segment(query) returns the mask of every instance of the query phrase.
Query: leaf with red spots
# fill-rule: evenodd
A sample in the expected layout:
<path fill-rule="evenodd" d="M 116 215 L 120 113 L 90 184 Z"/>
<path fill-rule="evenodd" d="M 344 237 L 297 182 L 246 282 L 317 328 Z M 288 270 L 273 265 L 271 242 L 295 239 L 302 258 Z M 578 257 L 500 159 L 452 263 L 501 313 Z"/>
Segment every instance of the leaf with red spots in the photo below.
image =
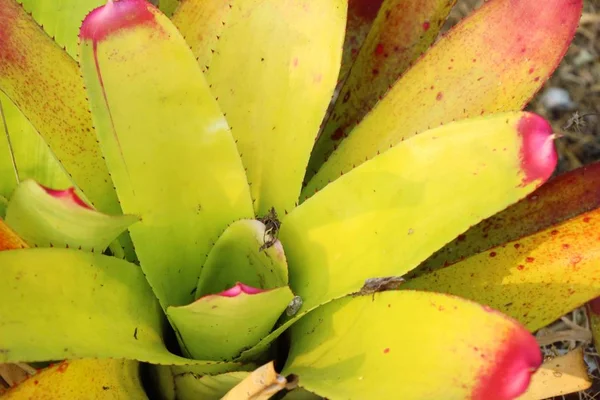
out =
<path fill-rule="evenodd" d="M 167 308 L 167 315 L 181 336 L 182 348 L 191 358 L 221 361 L 230 360 L 239 355 L 241 351 L 256 344 L 270 332 L 294 296 L 290 289 L 286 286 L 269 290 L 263 290 L 238 283 L 232 287 L 222 292 L 201 297 L 194 302 L 186 306 Z"/>
<path fill-rule="evenodd" d="M 377 16 L 340 92 L 334 107 L 316 144 L 315 152 L 308 168 L 310 177 L 320 164 L 323 150 L 331 151 L 385 94 L 401 75 L 435 40 L 442 25 L 456 0 L 391 0 L 385 2 Z M 348 28 L 351 21 L 349 12 Z"/>
<path fill-rule="evenodd" d="M 321 188 L 344 173 L 411 136 L 450 121 L 498 112 L 519 110 L 525 106 L 558 65 L 575 33 L 582 10 L 582 0 L 554 0 L 542 1 L 520 0 L 490 0 L 441 39 L 399 79 L 385 96 L 333 152 L 332 142 L 327 142 L 313 151 L 310 174 L 319 171 L 312 179 L 314 187 Z"/>
<path fill-rule="evenodd" d="M 179 365 L 194 365 L 196 373 L 221 373 L 244 368 L 240 363 L 219 363 L 182 358 L 169 352 L 163 342 L 164 315 L 141 270 L 138 266 L 117 258 L 69 249 L 47 249 L 39 248 L 8 251 L 0 251 L 0 265 L 2 269 L 0 313 L 0 340 L 1 346 L 0 363 L 23 362 L 86 358 L 110 358 L 135 360 L 156 364 Z"/>
<path fill-rule="evenodd" d="M 396 291 L 358 297 L 348 297 L 331 302 L 311 312 L 291 328 L 291 345 L 289 357 L 282 373 L 299 375 L 299 386 L 328 398 L 390 398 L 390 392 L 396 398 L 409 400 L 438 399 L 512 400 L 526 390 L 532 373 L 543 362 L 536 340 L 517 323 L 499 313 L 462 299 L 447 295 L 412 291 Z M 408 384 L 398 384 L 399 379 Z"/>
<path fill-rule="evenodd" d="M 251 200 L 245 173 L 228 125 L 209 89 L 193 55 L 183 38 L 169 19 L 145 0 L 121 0 L 97 9 L 86 17 L 81 29 L 81 64 L 100 144 L 112 177 L 124 212 L 140 216 L 142 221 L 129 228 L 141 266 L 163 307 L 186 304 L 193 300 L 193 292 L 208 251 L 226 227 L 236 220 L 253 217 Z"/>
<path fill-rule="evenodd" d="M 312 0 L 285 1 L 277 0 L 254 0 L 228 2 L 220 0 L 186 0 L 176 11 L 173 20 L 193 50 L 212 90 L 229 122 L 248 176 L 256 215 L 263 216 L 274 206 L 280 215 L 292 210 L 297 203 L 309 156 L 337 82 L 342 50 L 347 0 L 316 1 Z"/>
<path fill-rule="evenodd" d="M 31 180 L 25 180 L 15 190 L 8 204 L 6 215 L 6 223 L 32 247 L 67 247 L 88 251 L 102 252 L 124 231 L 132 224 L 138 221 L 138 217 L 131 215 L 110 216 L 99 212 L 91 208 L 78 197 L 73 188 L 62 190 L 55 190 L 43 187 Z"/>
<path fill-rule="evenodd" d="M 48 144 L 58 159 L 73 179 L 75 183 L 98 210 L 112 214 L 120 214 L 121 210 L 107 169 L 98 145 L 81 76 L 77 63 L 49 37 L 27 12 L 14 0 L 0 0 L 0 88 L 18 107 Z"/>
<path fill-rule="evenodd" d="M 453 294 L 493 307 L 517 319 L 532 331 L 538 330 L 575 308 L 600 295 L 600 209 L 596 209 L 537 233 L 478 254 L 452 265 L 420 276 L 407 282 L 403 287 Z"/>
<path fill-rule="evenodd" d="M 140 375 L 140 362 L 125 360 L 106 360 L 84 359 L 80 360 L 64 361 L 42 370 L 6 393 L 2 398 L 7 400 L 34 399 L 56 400 L 68 398 L 73 399 L 105 399 L 109 398 L 139 400 L 148 399 Z"/>
<path fill-rule="evenodd" d="M 531 113 L 515 112 L 451 123 L 431 130 L 399 144 L 331 183 L 283 218 L 279 237 L 286 251 L 293 291 L 303 298 L 305 308 L 309 309 L 337 297 L 360 290 L 367 278 L 404 275 L 470 226 L 494 214 L 529 194 L 551 175 L 556 163 L 550 125 L 540 117 Z M 305 191 L 309 193 L 315 188 L 309 185 Z"/>
<path fill-rule="evenodd" d="M 418 268 L 412 272 L 415 276 L 448 265 L 472 255 L 537 232 L 600 206 L 600 163 L 596 163 L 578 169 L 559 176 L 552 179 L 520 202 L 470 228 L 431 257 Z"/>

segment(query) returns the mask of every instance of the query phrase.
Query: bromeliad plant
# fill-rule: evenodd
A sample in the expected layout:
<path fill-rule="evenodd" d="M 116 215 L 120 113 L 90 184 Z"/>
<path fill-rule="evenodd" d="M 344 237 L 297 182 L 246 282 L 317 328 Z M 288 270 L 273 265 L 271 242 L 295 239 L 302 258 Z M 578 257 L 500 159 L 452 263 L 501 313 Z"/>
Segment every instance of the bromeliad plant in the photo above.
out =
<path fill-rule="evenodd" d="M 0 194 L 7 198 L 0 239 L 0 363 L 70 360 L 49 368 L 6 393 L 7 397 L 97 396 L 193 398 L 241 398 L 260 392 L 263 399 L 287 384 L 275 374 L 270 388 L 231 389 L 261 363 L 277 358 L 282 372 L 305 390 L 330 398 L 456 399 L 512 399 L 524 392 L 542 357 L 530 333 L 600 294 L 596 216 L 591 214 L 542 230 L 598 204 L 564 198 L 554 220 L 538 220 L 548 208 L 533 209 L 532 197 L 463 234 L 469 228 L 530 194 L 552 175 L 556 160 L 550 125 L 536 115 L 520 111 L 556 67 L 573 36 L 581 10 L 581 0 L 491 0 L 432 46 L 453 1 L 431 0 L 348 1 L 344 0 L 167 0 L 155 6 L 143 0 L 83 1 L 0 0 L 0 85 L 7 138 L 0 159 Z M 551 185 L 543 199 L 565 196 L 565 178 Z M 285 397 L 313 396 L 296 388 Z M 178 346 L 166 348 L 172 333 Z M 429 255 L 456 239 L 424 264 Z M 144 363 L 143 380 L 138 372 L 138 362 Z M 337 85 L 340 96 L 330 102 Z"/>

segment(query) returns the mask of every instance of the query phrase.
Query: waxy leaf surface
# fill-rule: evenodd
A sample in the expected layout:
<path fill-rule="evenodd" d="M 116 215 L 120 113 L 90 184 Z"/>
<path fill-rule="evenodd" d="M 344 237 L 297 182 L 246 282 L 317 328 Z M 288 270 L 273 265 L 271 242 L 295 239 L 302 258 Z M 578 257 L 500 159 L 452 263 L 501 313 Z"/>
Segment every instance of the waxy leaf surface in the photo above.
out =
<path fill-rule="evenodd" d="M 495 215 L 474 226 L 441 249 L 416 269 L 410 272 L 410 276 L 416 276 L 453 263 L 470 256 L 511 241 L 530 235 L 600 206 L 600 163 L 595 163 L 558 176 L 552 179 L 524 199 Z"/>
<path fill-rule="evenodd" d="M 437 399 L 511 400 L 526 390 L 532 372 L 543 362 L 536 340 L 517 323 L 499 313 L 470 302 L 449 295 L 409 291 L 396 291 L 358 297 L 348 297 L 331 302 L 311 312 L 291 328 L 291 350 L 282 374 L 298 374 L 302 387 L 328 398 L 346 399 L 355 398 L 388 398 L 391 392 L 396 398 L 410 400 Z"/>
<path fill-rule="evenodd" d="M 175 325 L 182 338 L 184 348 L 194 359 L 221 360 L 230 360 L 238 355 L 246 348 L 253 346 L 269 333 L 283 312 L 294 296 L 287 286 L 265 291 L 238 284 L 226 291 L 217 294 L 205 296 L 186 306 L 167 308 L 167 314 L 169 318 Z"/>
<path fill-rule="evenodd" d="M 452 265 L 420 276 L 407 282 L 402 288 L 448 293 L 488 305 L 520 321 L 531 331 L 535 331 L 547 325 L 573 309 L 600 295 L 600 208 L 532 235 L 476 255 Z"/>
<path fill-rule="evenodd" d="M 164 318 L 160 308 L 139 267 L 117 258 L 66 249 L 24 249 L 0 252 L 0 268 L 3 278 L 0 282 L 0 291 L 3 300 L 0 304 L 0 362 L 25 362 L 55 360 L 75 358 L 122 358 L 160 364 L 196 365 L 205 373 L 220 373 L 240 368 L 240 364 L 189 360 L 170 353 L 165 347 L 161 336 Z"/>
<path fill-rule="evenodd" d="M 105 162 L 102 157 L 90 115 L 83 82 L 77 63 L 47 35 L 33 18 L 14 0 L 0 0 L 0 88 L 17 106 L 44 139 L 76 184 L 99 211 L 117 215 L 121 210 Z"/>
<path fill-rule="evenodd" d="M 276 241 L 267 248 L 263 248 L 265 241 L 269 236 L 262 222 L 255 220 L 240 220 L 231 224 L 219 238 L 211 250 L 202 269 L 196 292 L 196 298 L 209 294 L 214 294 L 232 287 L 238 282 L 261 289 L 274 289 L 288 284 L 288 269 L 283 248 L 280 242 Z"/>
<path fill-rule="evenodd" d="M 554 70 L 565 53 L 577 27 L 582 7 L 582 0 L 551 0 L 542 2 L 526 0 L 493 0 L 486 3 L 439 41 L 410 69 L 394 85 L 386 95 L 345 140 L 334 135 L 324 137 L 314 150 L 308 173 L 309 178 L 329 158 L 313 179 L 313 186 L 321 188 L 330 181 L 403 140 L 428 129 L 455 120 L 487 114 L 518 110 L 524 107 Z M 337 150 L 328 156 L 337 144 Z"/>
<path fill-rule="evenodd" d="M 75 194 L 73 188 L 62 190 L 54 190 L 43 187 L 31 180 L 26 180 L 16 188 L 10 200 L 6 214 L 6 222 L 12 229 L 32 247 L 67 247 L 88 251 L 102 252 L 129 226 L 138 221 L 138 217 L 130 215 L 112 216 L 104 214 L 90 208 Z"/>
<path fill-rule="evenodd" d="M 274 206 L 280 215 L 292 209 L 297 203 L 309 156 L 335 87 L 341 59 L 347 5 L 345 0 L 313 1 L 252 0 L 240 2 L 224 2 L 220 0 L 187 0 L 180 5 L 173 20 L 192 48 L 219 103 L 229 122 L 248 176 L 256 214 L 262 216 Z"/>
<path fill-rule="evenodd" d="M 192 53 L 181 36 L 167 18 L 144 0 L 121 0 L 97 9 L 86 18 L 81 29 L 81 56 L 82 68 L 102 149 L 112 176 L 124 212 L 141 216 L 142 221 L 131 227 L 130 232 L 143 270 L 163 307 L 188 304 L 192 299 L 201 267 L 212 245 L 231 222 L 252 216 L 252 207 L 246 177 L 227 123 L 214 100 Z"/>
<path fill-rule="evenodd" d="M 201 376 L 190 373 L 177 375 L 174 378 L 176 394 L 178 400 L 195 400 L 199 399 L 208 400 L 221 400 L 225 394 L 250 374 L 249 372 L 232 372 L 219 375 L 211 376 Z"/>
<path fill-rule="evenodd" d="M 431 254 L 474 224 L 526 196 L 550 176 L 557 160 L 550 135 L 552 129 L 540 116 L 518 112 L 448 124 L 405 141 L 333 182 L 283 218 L 279 237 L 286 251 L 292 288 L 304 301 L 304 310 L 343 295 L 360 290 L 367 278 L 403 275 L 423 261 Z"/>
<path fill-rule="evenodd" d="M 61 362 L 41 371 L 5 394 L 2 398 L 7 400 L 36 399 L 56 400 L 63 399 L 87 399 L 91 400 L 118 399 L 145 400 L 147 396 L 144 389 L 139 372 L 139 362 L 119 359 L 109 360 L 82 359 Z"/>
<path fill-rule="evenodd" d="M 446 0 L 389 0 L 384 3 L 337 98 L 334 108 L 328 119 L 325 129 L 321 133 L 316 147 L 321 147 L 323 142 L 337 142 L 347 135 L 350 131 L 384 95 L 411 63 L 425 51 L 436 38 L 442 25 L 455 2 Z"/>

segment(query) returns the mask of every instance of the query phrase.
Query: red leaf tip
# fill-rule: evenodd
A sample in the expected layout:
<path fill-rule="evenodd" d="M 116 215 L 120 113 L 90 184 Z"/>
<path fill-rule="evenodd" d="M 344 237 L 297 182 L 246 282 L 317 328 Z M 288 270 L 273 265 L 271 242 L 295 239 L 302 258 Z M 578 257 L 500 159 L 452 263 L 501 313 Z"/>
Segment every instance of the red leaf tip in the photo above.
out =
<path fill-rule="evenodd" d="M 512 400 L 524 393 L 528 388 L 532 375 L 540 366 L 543 360 L 539 347 L 534 337 L 524 329 L 519 327 L 511 329 L 507 334 L 500 348 L 494 356 L 494 363 L 481 374 L 472 396 L 472 400 Z"/>
<path fill-rule="evenodd" d="M 51 196 L 58 199 L 63 201 L 72 203 L 87 209 L 93 209 L 87 204 L 78 196 L 73 187 L 63 190 L 56 190 L 45 187 L 40 185 L 45 192 Z"/>
<path fill-rule="evenodd" d="M 217 296 L 232 297 L 236 297 L 242 293 L 251 295 L 260 293 L 265 291 L 264 290 L 252 287 L 238 282 L 231 288 L 216 294 Z"/>
<path fill-rule="evenodd" d="M 600 297 L 598 297 L 588 302 L 588 304 L 590 311 L 596 315 L 600 315 Z"/>
<path fill-rule="evenodd" d="M 558 158 L 554 145 L 552 128 L 548 122 L 538 115 L 530 113 L 527 113 L 519 120 L 517 128 L 522 141 L 520 152 L 521 170 L 524 175 L 521 186 L 525 186 L 533 182 L 537 181 L 539 185 L 548 179 L 552 174 L 556 166 Z"/>
<path fill-rule="evenodd" d="M 155 7 L 145 0 L 116 0 L 110 1 L 105 5 L 95 9 L 87 15 L 82 24 L 79 35 L 80 39 L 89 39 L 95 42 L 103 40 L 108 36 L 122 30 L 145 24 L 152 24 L 155 20 Z"/>

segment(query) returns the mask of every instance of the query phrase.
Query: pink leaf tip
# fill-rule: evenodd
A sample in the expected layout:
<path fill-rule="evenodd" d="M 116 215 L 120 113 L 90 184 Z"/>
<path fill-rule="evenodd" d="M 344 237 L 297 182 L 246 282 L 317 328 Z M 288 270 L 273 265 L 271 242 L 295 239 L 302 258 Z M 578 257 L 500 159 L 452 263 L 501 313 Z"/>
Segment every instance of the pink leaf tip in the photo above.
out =
<path fill-rule="evenodd" d="M 497 352 L 493 356 L 493 365 L 481 373 L 478 384 L 473 393 L 472 400 L 511 400 L 517 398 L 527 390 L 533 373 L 539 368 L 543 360 L 538 344 L 534 337 L 523 328 L 519 327 L 509 331 Z"/>
<path fill-rule="evenodd" d="M 218 296 L 231 297 L 235 297 L 243 293 L 251 295 L 260 293 L 264 292 L 264 290 L 252 287 L 238 282 L 231 288 L 216 294 Z"/>
<path fill-rule="evenodd" d="M 524 176 L 522 182 L 523 187 L 535 181 L 540 185 L 548 179 L 552 174 L 556 166 L 558 158 L 554 145 L 552 128 L 548 122 L 538 115 L 530 113 L 526 113 L 520 120 L 517 127 L 522 143 L 520 151 L 521 169 Z"/>
<path fill-rule="evenodd" d="M 65 202 L 74 204 L 91 210 L 92 208 L 87 204 L 78 196 L 73 187 L 63 190 L 56 190 L 45 187 L 41 185 L 39 186 L 48 194 L 53 197 L 61 200 Z"/>
<path fill-rule="evenodd" d="M 88 39 L 94 42 L 101 41 L 110 35 L 125 29 L 132 28 L 136 26 L 153 24 L 155 21 L 155 7 L 145 0 L 117 0 L 110 1 L 105 5 L 95 9 L 87 15 L 82 24 L 79 35 L 80 39 Z"/>

